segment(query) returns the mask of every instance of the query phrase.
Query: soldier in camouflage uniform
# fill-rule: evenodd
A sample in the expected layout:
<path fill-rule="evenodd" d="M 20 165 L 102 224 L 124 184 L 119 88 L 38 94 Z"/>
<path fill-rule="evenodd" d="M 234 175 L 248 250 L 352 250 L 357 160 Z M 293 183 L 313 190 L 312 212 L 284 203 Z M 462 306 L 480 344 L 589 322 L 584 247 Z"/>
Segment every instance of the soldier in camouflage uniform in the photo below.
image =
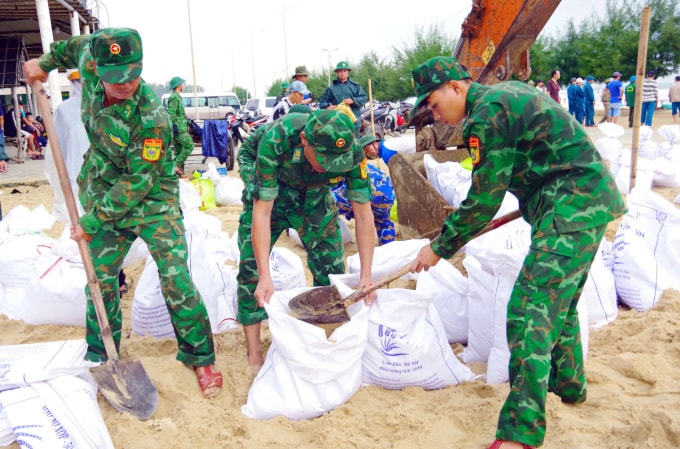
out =
<path fill-rule="evenodd" d="M 500 208 L 506 190 L 518 197 L 522 217 L 532 225 L 532 243 L 512 292 L 507 309 L 507 337 L 510 350 L 509 376 L 511 390 L 500 414 L 495 442 L 489 448 L 530 448 L 543 444 L 546 426 L 545 405 L 548 392 L 554 392 L 566 403 L 580 403 L 586 400 L 586 387 L 577 306 L 591 264 L 603 237 L 607 223 L 624 213 L 624 202 L 610 174 L 584 130 L 561 106 L 523 82 L 509 82 L 487 87 L 474 82 L 453 57 L 435 57 L 413 69 L 414 84 L 418 96 L 414 111 L 421 105 L 428 107 L 436 120 L 453 126 L 464 120 L 463 138 L 473 160 L 472 184 L 466 200 L 443 223 L 441 235 L 420 251 L 411 271 L 427 270 L 442 257 L 449 258 L 485 226 Z"/>
<path fill-rule="evenodd" d="M 308 265 L 316 285 L 329 285 L 329 274 L 345 273 L 343 246 L 338 223 L 338 215 L 330 193 L 331 185 L 340 182 L 344 177 L 347 181 L 347 196 L 352 203 L 356 220 L 356 235 L 361 264 L 360 283 L 362 287 L 371 284 L 371 270 L 375 233 L 370 205 L 371 194 L 364 151 L 355 143 L 353 123 L 343 112 L 330 110 L 321 110 L 306 114 L 290 112 L 268 126 L 261 134 L 256 133 L 243 144 L 251 150 L 240 151 L 239 162 L 245 185 L 244 198 L 238 233 L 240 256 L 239 272 L 237 276 L 238 320 L 243 326 L 246 338 L 249 364 L 255 372 L 263 363 L 260 339 L 260 323 L 268 317 L 262 305 L 270 300 L 274 290 L 269 268 L 269 256 L 272 247 L 283 231 L 292 228 L 298 232 L 307 253 Z M 372 293 L 366 302 L 371 302 L 376 296 Z M 252 137 L 259 140 L 253 145 Z"/>
<path fill-rule="evenodd" d="M 381 245 L 391 242 L 395 239 L 395 227 L 393 222 L 390 217 L 390 212 L 395 200 L 395 192 L 390 177 L 376 166 L 372 164 L 368 164 L 368 172 L 372 190 L 371 207 L 379 243 Z M 354 218 L 352 206 L 346 195 L 346 182 L 343 180 L 340 184 L 332 188 L 332 193 L 341 215 L 344 215 L 346 219 L 350 220 Z M 377 159 L 379 151 L 378 144 L 380 139 L 372 135 L 365 135 L 359 140 L 359 144 L 364 150 L 365 155 L 369 159 Z"/>
<path fill-rule="evenodd" d="M 179 187 L 173 157 L 169 150 L 171 136 L 169 115 L 153 91 L 140 77 L 142 69 L 142 42 L 136 30 L 121 28 L 110 28 L 51 44 L 50 52 L 23 64 L 28 84 L 38 80 L 46 82 L 48 72 L 56 68 L 79 68 L 82 81 L 82 117 L 90 143 L 78 180 L 80 200 L 85 212 L 72 228 L 72 239 L 88 241 L 116 348 L 120 347 L 122 316 L 117 278 L 125 256 L 137 236 L 145 241 L 158 268 L 162 292 L 168 308 L 178 344 L 177 359 L 194 368 L 204 396 L 209 397 L 219 394 L 222 384 L 222 374 L 214 368 L 215 354 L 211 330 L 205 305 L 190 276 L 187 263 L 188 254 L 179 202 Z M 105 362 L 107 358 L 90 290 L 86 287 L 87 301 L 86 324 L 87 360 Z"/>
<path fill-rule="evenodd" d="M 338 78 L 333 81 L 332 85 L 327 87 L 319 100 L 319 109 L 333 109 L 341 103 L 347 104 L 352 111 L 356 119 L 355 125 L 356 127 L 356 136 L 359 137 L 359 130 L 361 123 L 361 109 L 368 100 L 367 92 L 357 83 L 349 78 L 352 69 L 347 61 L 340 61 L 336 66 L 335 72 Z"/>
<path fill-rule="evenodd" d="M 173 136 L 173 143 L 175 158 L 176 171 L 180 177 L 186 178 L 184 171 L 184 164 L 194 148 L 193 140 L 188 131 L 188 123 L 182 99 L 180 94 L 183 90 L 185 80 L 180 77 L 173 77 L 170 82 L 170 86 L 172 93 L 168 99 L 167 111 L 172 122 Z"/>

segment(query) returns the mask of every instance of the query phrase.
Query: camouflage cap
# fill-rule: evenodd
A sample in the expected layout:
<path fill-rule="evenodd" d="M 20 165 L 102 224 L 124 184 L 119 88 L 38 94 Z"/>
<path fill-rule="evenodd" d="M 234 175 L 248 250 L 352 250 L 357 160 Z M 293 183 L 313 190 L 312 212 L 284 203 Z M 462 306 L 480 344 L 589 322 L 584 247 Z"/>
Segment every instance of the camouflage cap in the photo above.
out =
<path fill-rule="evenodd" d="M 142 59 L 143 55 L 141 38 L 137 30 L 126 28 L 105 28 L 97 31 L 90 36 L 90 51 L 97 68 L 98 74 L 102 81 L 114 84 L 121 84 L 129 82 L 139 77 L 142 71 Z"/>
<path fill-rule="evenodd" d="M 335 71 L 342 70 L 346 69 L 347 70 L 351 71 L 352 70 L 348 62 L 344 61 L 339 61 L 336 66 Z"/>
<path fill-rule="evenodd" d="M 422 103 L 434 91 L 451 80 L 460 80 L 471 77 L 458 62 L 456 58 L 450 57 L 434 57 L 419 65 L 413 69 L 412 74 L 413 83 L 416 91 L 417 99 L 412 110 L 412 115 L 416 113 Z"/>
<path fill-rule="evenodd" d="M 308 142 L 314 149 L 317 161 L 322 168 L 328 172 L 343 173 L 350 171 L 353 166 L 353 149 L 355 141 L 354 137 L 356 129 L 354 124 L 348 116 L 339 111 L 330 109 L 313 111 L 306 121 L 304 132 Z"/>
<path fill-rule="evenodd" d="M 381 139 L 371 134 L 366 134 L 359 139 L 359 144 L 362 148 L 374 142 L 378 141 L 382 140 Z"/>
<path fill-rule="evenodd" d="M 169 86 L 171 90 L 173 90 L 177 87 L 184 83 L 185 81 L 184 79 L 178 76 L 174 76 L 170 81 Z"/>

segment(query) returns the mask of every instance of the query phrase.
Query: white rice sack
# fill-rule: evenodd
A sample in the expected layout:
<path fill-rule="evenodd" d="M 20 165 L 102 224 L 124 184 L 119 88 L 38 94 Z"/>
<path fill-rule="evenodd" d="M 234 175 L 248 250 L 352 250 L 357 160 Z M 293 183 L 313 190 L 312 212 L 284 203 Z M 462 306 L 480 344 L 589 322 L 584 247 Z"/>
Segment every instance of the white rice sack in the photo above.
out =
<path fill-rule="evenodd" d="M 375 281 L 395 271 L 416 258 L 417 254 L 425 245 L 429 244 L 429 239 L 410 239 L 408 240 L 395 240 L 386 244 L 375 248 L 372 263 L 372 278 Z M 360 261 L 359 254 L 355 253 L 347 258 L 347 273 L 360 273 Z M 402 278 L 406 279 L 417 279 L 418 275 L 409 273 Z"/>
<path fill-rule="evenodd" d="M 657 131 L 659 134 L 667 140 L 667 142 L 664 142 L 659 145 L 659 157 L 667 157 L 671 153 L 680 151 L 680 126 L 676 125 L 661 125 Z"/>
<path fill-rule="evenodd" d="M 652 184 L 655 174 L 653 161 L 639 158 L 637 161 L 637 168 L 635 182 L 635 186 L 644 189 L 651 190 Z M 615 182 L 619 191 L 626 196 L 630 191 L 630 180 L 631 174 L 630 159 L 628 159 L 629 162 L 625 165 L 621 165 L 615 177 Z M 627 155 L 631 155 L 629 151 Z"/>
<path fill-rule="evenodd" d="M 597 140 L 595 143 L 596 148 L 604 160 L 611 161 L 615 160 L 619 155 L 623 148 L 623 145 L 619 139 L 624 133 L 624 128 L 619 125 L 612 123 L 604 123 L 597 126 L 606 136 Z"/>
<path fill-rule="evenodd" d="M 589 271 L 587 280 L 581 296 L 580 301 L 586 303 L 588 312 L 587 324 L 591 327 L 598 328 L 607 324 L 615 320 L 618 315 L 618 309 L 616 289 L 614 277 L 611 268 L 611 259 L 605 263 L 605 252 L 610 259 L 613 255 L 611 248 L 612 244 L 604 239 L 603 240 Z"/>
<path fill-rule="evenodd" d="M 433 304 L 439 315 L 445 330 L 449 343 L 456 343 L 467 344 L 468 336 L 468 306 L 469 280 L 449 262 L 442 258 L 438 263 L 427 271 L 421 272 L 417 280 L 416 291 L 433 293 L 435 297 Z"/>
<path fill-rule="evenodd" d="M 664 290 L 670 288 L 680 290 L 680 278 L 677 273 L 680 262 L 680 211 L 667 200 L 650 190 L 635 188 L 627 197 L 628 210 L 619 227 L 614 242 L 614 274 L 617 293 L 623 303 L 639 311 L 645 311 L 655 306 Z"/>
<path fill-rule="evenodd" d="M 297 254 L 286 248 L 276 246 L 271 250 L 269 263 L 270 269 L 270 274 L 276 290 L 287 290 L 295 288 L 301 288 L 306 286 L 306 277 L 302 259 Z"/>
<path fill-rule="evenodd" d="M 263 364 L 249 391 L 247 401 L 241 408 L 243 414 L 253 419 L 266 420 L 281 415 L 293 420 L 311 419 L 322 415 L 343 404 L 353 396 L 361 385 L 361 358 L 366 349 L 368 308 L 359 303 L 350 308 L 351 321 L 340 326 L 327 338 L 324 328 L 293 318 L 287 304 L 293 296 L 309 289 L 297 289 L 283 292 L 277 290 L 266 307 L 272 342 Z"/>
<path fill-rule="evenodd" d="M 670 160 L 660 157 L 654 160 L 654 172 L 652 184 L 655 187 L 680 188 L 680 157 Z"/>
<path fill-rule="evenodd" d="M 392 151 L 403 154 L 412 154 L 416 152 L 416 141 L 415 134 L 409 135 L 392 138 L 385 139 L 383 142 L 384 147 Z"/>
<path fill-rule="evenodd" d="M 245 186 L 242 180 L 239 178 L 228 176 L 221 176 L 215 186 L 215 200 L 217 204 L 227 206 L 237 206 L 243 204 L 241 199 L 243 190 Z"/>
<path fill-rule="evenodd" d="M 447 161 L 442 163 L 438 162 L 430 155 L 426 154 L 423 159 L 427 179 L 448 204 L 456 208 L 460 207 L 461 202 L 466 198 L 469 189 L 471 185 L 471 171 L 464 168 L 459 162 Z"/>

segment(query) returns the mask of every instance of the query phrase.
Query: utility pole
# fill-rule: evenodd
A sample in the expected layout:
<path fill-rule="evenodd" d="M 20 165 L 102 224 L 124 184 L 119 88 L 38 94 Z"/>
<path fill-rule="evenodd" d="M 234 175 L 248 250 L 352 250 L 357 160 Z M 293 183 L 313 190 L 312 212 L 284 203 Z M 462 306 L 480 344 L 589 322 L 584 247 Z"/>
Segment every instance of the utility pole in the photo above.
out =
<path fill-rule="evenodd" d="M 338 50 L 338 48 L 335 48 L 331 50 L 329 49 L 325 49 L 321 50 L 328 53 L 328 70 L 329 68 L 328 75 L 328 86 L 332 85 L 331 84 L 331 81 L 332 63 L 331 63 L 333 51 L 334 52 Z"/>

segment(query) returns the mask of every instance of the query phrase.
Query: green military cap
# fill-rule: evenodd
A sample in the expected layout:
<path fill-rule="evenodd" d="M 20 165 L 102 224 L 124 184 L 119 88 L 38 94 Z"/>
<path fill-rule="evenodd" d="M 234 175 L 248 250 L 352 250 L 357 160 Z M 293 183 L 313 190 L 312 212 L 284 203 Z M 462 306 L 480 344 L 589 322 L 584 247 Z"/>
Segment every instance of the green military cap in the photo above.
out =
<path fill-rule="evenodd" d="M 290 87 L 290 83 L 286 82 L 288 81 L 283 81 L 280 86 L 282 89 L 286 89 Z"/>
<path fill-rule="evenodd" d="M 308 142 L 314 149 L 317 161 L 321 167 L 328 172 L 339 173 L 345 173 L 351 170 L 353 166 L 353 149 L 355 142 L 354 136 L 356 129 L 354 124 L 346 114 L 337 110 L 328 109 L 311 112 L 305 125 L 305 135 Z"/>
<path fill-rule="evenodd" d="M 184 83 L 185 81 L 184 79 L 178 76 L 176 76 L 172 78 L 170 82 L 170 89 L 173 90 L 177 87 Z"/>
<path fill-rule="evenodd" d="M 90 52 L 97 67 L 98 74 L 102 81 L 115 84 L 121 84 L 129 82 L 139 77 L 142 71 L 142 59 L 143 55 L 141 38 L 137 30 L 126 28 L 105 28 L 97 31 L 90 36 Z"/>
<path fill-rule="evenodd" d="M 335 71 L 344 69 L 352 71 L 350 70 L 352 70 L 348 62 L 344 61 L 339 61 L 336 66 Z"/>
<path fill-rule="evenodd" d="M 305 75 L 309 75 L 308 71 L 306 68 L 306 66 L 302 65 L 304 66 L 299 66 L 295 68 L 295 72 L 293 76 L 292 75 L 292 79 L 295 79 L 296 76 Z"/>
<path fill-rule="evenodd" d="M 311 113 L 311 109 L 309 106 L 301 104 L 295 104 L 290 107 L 290 108 L 288 112 L 291 113 L 302 113 L 307 114 Z"/>
<path fill-rule="evenodd" d="M 359 144 L 362 148 L 374 142 L 378 141 L 382 140 L 381 139 L 371 134 L 366 134 L 359 139 Z"/>
<path fill-rule="evenodd" d="M 413 83 L 416 91 L 417 99 L 412 110 L 412 116 L 416 113 L 423 100 L 426 100 L 429 95 L 441 86 L 451 80 L 461 80 L 470 77 L 454 57 L 434 57 L 419 65 L 413 69 L 412 74 Z"/>

